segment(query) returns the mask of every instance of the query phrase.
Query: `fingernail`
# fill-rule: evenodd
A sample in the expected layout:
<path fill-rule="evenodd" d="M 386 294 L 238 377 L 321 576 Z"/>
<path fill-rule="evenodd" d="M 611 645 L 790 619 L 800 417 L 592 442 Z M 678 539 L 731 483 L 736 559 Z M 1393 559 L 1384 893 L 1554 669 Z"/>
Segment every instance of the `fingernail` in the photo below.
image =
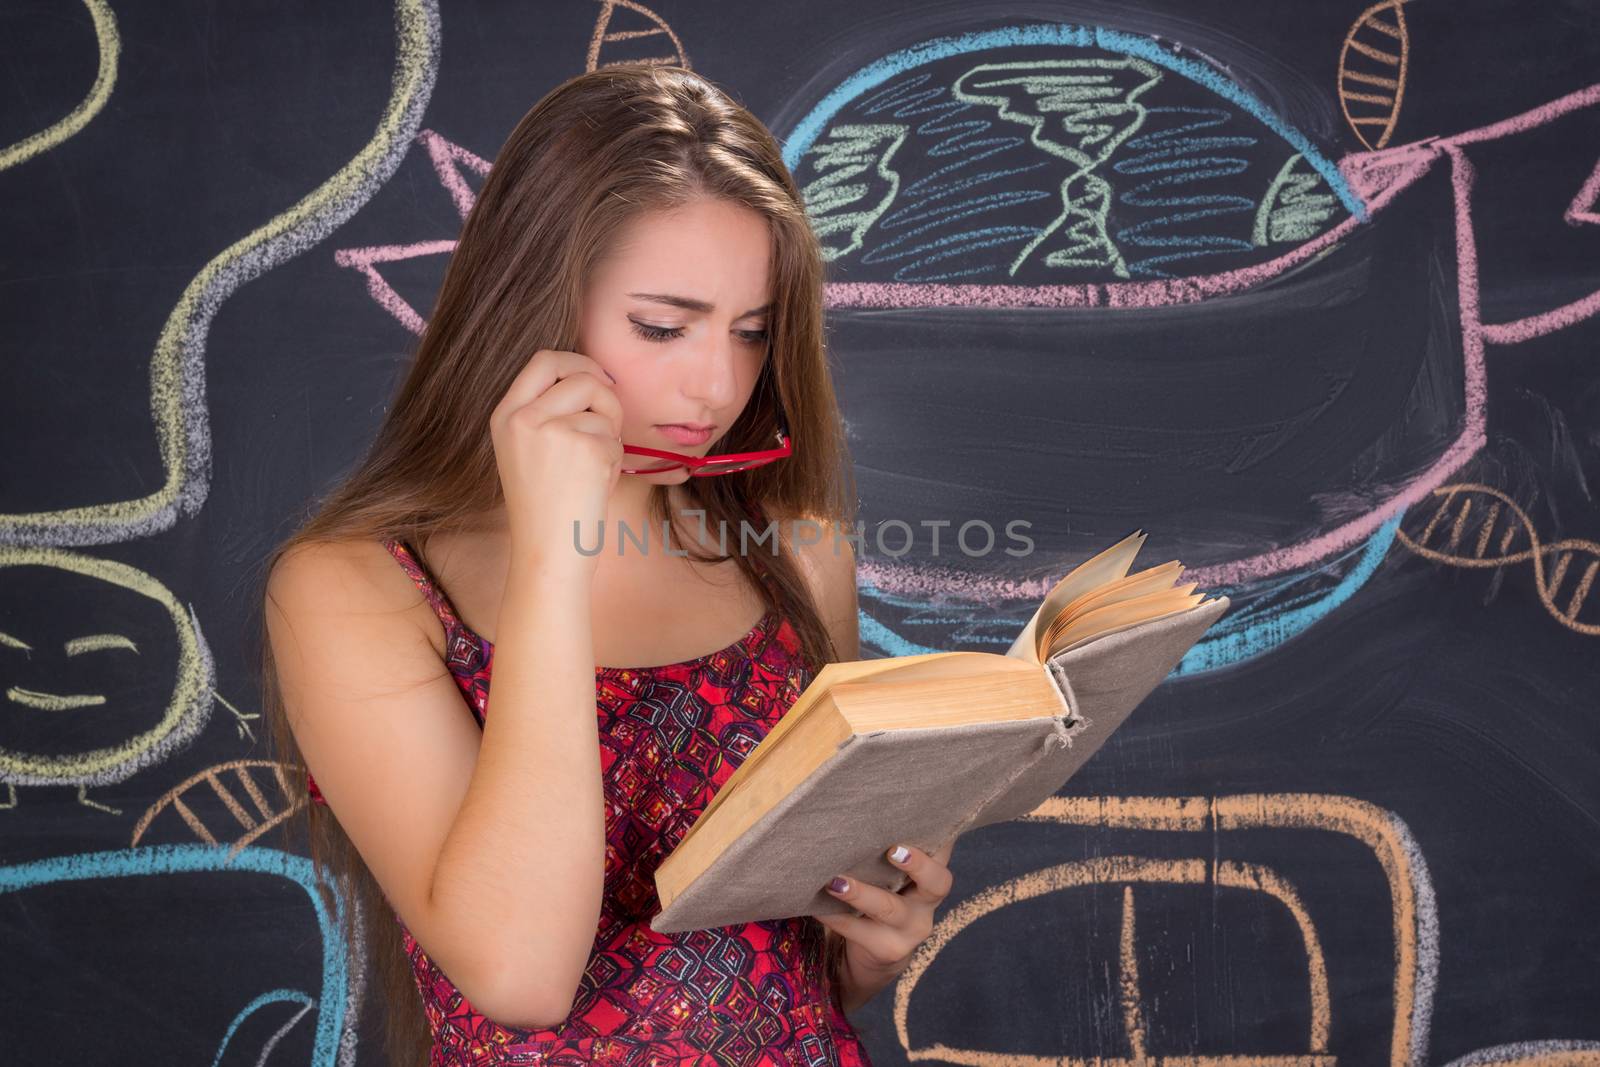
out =
<path fill-rule="evenodd" d="M 889 858 L 894 862 L 899 863 L 905 863 L 909 856 L 909 851 L 904 845 L 899 845 L 892 849 L 889 854 Z"/>
<path fill-rule="evenodd" d="M 831 891 L 841 893 L 847 891 L 849 887 L 849 883 L 847 879 L 843 877 L 836 877 L 831 880 L 829 887 Z"/>

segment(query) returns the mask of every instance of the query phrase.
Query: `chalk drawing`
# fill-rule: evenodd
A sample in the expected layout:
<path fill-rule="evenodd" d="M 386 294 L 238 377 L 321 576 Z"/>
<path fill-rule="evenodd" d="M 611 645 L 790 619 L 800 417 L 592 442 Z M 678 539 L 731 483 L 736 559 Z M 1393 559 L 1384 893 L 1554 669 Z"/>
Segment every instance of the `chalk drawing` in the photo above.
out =
<path fill-rule="evenodd" d="M 11 168 L 47 152 L 66 141 L 81 130 L 102 111 L 114 88 L 121 47 L 121 43 L 114 14 L 105 0 L 84 0 L 93 24 L 98 50 L 98 60 L 96 77 L 84 99 L 59 121 L 11 145 L 0 149 L 0 170 Z"/>
<path fill-rule="evenodd" d="M 1600 600 L 1593 580 L 1600 569 L 1600 542 L 1572 537 L 1543 545 L 1530 518 L 1509 496 L 1490 486 L 1468 482 L 1437 487 L 1432 494 L 1439 504 L 1431 513 L 1417 507 L 1419 531 L 1399 534 L 1399 542 L 1415 554 L 1438 563 L 1468 569 L 1501 568 L 1515 563 L 1529 562 L 1537 595 L 1551 616 L 1567 628 L 1586 635 L 1600 634 L 1600 622 L 1581 621 L 1579 615 L 1594 600 Z M 1569 575 L 1574 579 L 1568 589 L 1561 588 Z"/>
<path fill-rule="evenodd" d="M 1021 875 L 985 889 L 945 910 L 895 983 L 892 1016 L 897 1038 L 907 1058 L 984 1067 L 1135 1067 L 1154 1063 L 1179 1067 L 1333 1067 L 1339 1059 L 1331 1044 L 1336 1004 L 1315 919 L 1290 881 L 1267 865 L 1217 858 L 1212 847 L 1215 835 L 1244 830 L 1273 829 L 1340 834 L 1363 845 L 1382 872 L 1390 904 L 1393 1015 L 1387 1062 L 1393 1067 L 1426 1067 L 1439 968 L 1441 935 L 1433 888 L 1420 846 L 1405 823 L 1393 812 L 1354 797 L 1324 794 L 1266 793 L 1213 796 L 1051 797 L 1016 822 L 1110 830 L 1195 833 L 1203 843 L 1204 857 L 1186 858 L 1111 855 L 1067 862 Z M 1007 907 L 1050 894 L 1099 885 L 1122 885 L 1119 1009 L 1132 1056 L 1025 1055 L 920 1042 L 909 1030 L 910 1009 L 916 992 L 940 954 L 965 928 Z M 1147 1006 L 1140 997 L 1135 956 L 1137 887 L 1186 885 L 1261 894 L 1276 902 L 1298 933 L 1297 954 L 1307 976 L 1304 989 L 1288 991 L 1302 998 L 1308 1023 L 1303 1050 L 1279 1054 L 1167 1054 L 1148 1046 Z M 1554 1040 L 1501 1046 L 1487 1062 L 1547 1067 L 1600 1062 L 1600 1043 Z"/>
<path fill-rule="evenodd" d="M 114 814 L 120 811 L 88 799 L 87 789 L 123 781 L 139 771 L 154 766 L 189 744 L 210 719 L 216 666 L 192 605 L 180 604 L 167 587 L 145 571 L 123 563 L 50 548 L 0 547 L 0 575 L 9 567 L 41 567 L 98 581 L 101 596 L 136 595 L 152 600 L 171 627 L 176 651 L 174 662 L 150 664 L 147 669 L 157 677 L 171 676 L 171 690 L 154 725 L 144 725 L 148 707 L 120 694 L 69 692 L 58 687 L 82 672 L 50 665 L 45 653 L 13 628 L 0 641 L 0 655 L 15 655 L 25 663 L 37 652 L 49 668 L 50 687 L 11 685 L 5 692 L 10 704 L 44 714 L 62 717 L 61 736 L 74 738 L 115 729 L 122 739 L 103 747 L 68 753 L 29 752 L 10 746 L 0 747 L 0 781 L 7 786 L 8 800 L 0 809 L 17 807 L 17 785 L 77 786 L 80 803 Z M 137 656 L 137 645 L 125 636 L 100 634 L 75 647 L 78 655 L 91 650 Z M 92 730 L 80 721 L 84 708 L 107 707 L 115 717 L 95 722 Z M 23 673 L 25 667 L 16 664 L 8 672 L 13 678 Z M 65 654 L 73 655 L 71 642 Z"/>
<path fill-rule="evenodd" d="M 355 1051 L 354 1016 L 350 994 L 352 978 L 337 930 L 344 917 L 345 899 L 335 892 L 332 914 L 320 894 L 310 859 L 272 849 L 250 848 L 234 854 L 227 845 L 164 845 L 63 856 L 0 867 L 0 895 L 68 882 L 136 877 L 156 877 L 224 871 L 249 872 L 289 881 L 303 890 L 321 933 L 320 989 L 315 997 L 302 993 L 305 1002 L 318 1004 L 311 1064 L 315 1067 L 351 1067 Z M 219 1039 L 219 1057 L 243 1016 L 271 1001 L 275 994 L 268 994 L 243 1012 Z M 175 888 L 174 899 L 182 896 Z"/>
<path fill-rule="evenodd" d="M 647 63 L 662 65 L 690 66 L 682 41 L 663 18 L 646 6 L 627 0 L 601 0 L 601 6 L 587 50 L 585 70 L 590 71 L 620 63 Z M 650 45 L 662 44 L 663 40 L 669 46 L 665 52 L 636 52 L 622 47 L 622 42 L 644 42 Z M 631 23 L 633 28 L 614 28 L 613 24 L 619 21 L 619 12 L 625 23 Z M 602 53 L 609 52 L 611 57 L 602 59 Z"/>
<path fill-rule="evenodd" d="M 130 845 L 138 847 L 158 816 L 169 811 L 191 836 L 208 845 L 230 840 L 235 854 L 302 809 L 306 801 L 291 790 L 282 765 L 272 760 L 243 759 L 222 763 L 199 772 L 172 788 L 146 809 L 133 829 Z M 209 807 L 214 817 L 223 816 L 216 831 L 204 820 Z M 272 785 L 264 789 L 252 770 L 268 777 Z M 235 795 L 235 787 L 243 796 Z"/>
<path fill-rule="evenodd" d="M 1339 99 L 1346 123 L 1367 149 L 1383 149 L 1392 136 L 1399 116 L 1407 80 L 1410 42 L 1403 4 L 1406 0 L 1383 0 L 1362 12 L 1346 35 L 1340 53 L 1338 73 Z M 1369 136 L 1369 130 L 1376 128 L 1376 138 Z"/>
<path fill-rule="evenodd" d="M 439 25 L 435 0 L 395 0 L 397 55 L 390 96 L 373 137 L 355 156 L 307 196 L 215 256 L 190 282 L 165 322 L 150 361 L 150 409 L 163 471 L 162 485 L 150 493 L 119 500 L 102 500 L 64 509 L 0 515 L 0 544 L 100 545 L 148 537 L 199 511 L 210 489 L 211 443 L 205 381 L 206 341 L 210 325 L 227 299 L 246 283 L 315 246 L 356 213 L 393 174 L 410 145 L 434 86 L 439 52 Z"/>
<path fill-rule="evenodd" d="M 365 276 L 368 294 L 407 329 L 419 336 L 426 324 L 423 316 L 399 294 L 378 270 L 378 265 L 435 255 L 449 255 L 457 242 L 452 238 L 397 245 L 340 248 L 335 251 L 334 260 L 337 265 L 356 270 Z M 461 218 L 465 219 L 476 199 L 476 194 L 462 173 L 463 169 L 484 177 L 491 170 L 491 162 L 429 129 L 422 129 L 415 138 L 425 149 L 439 182 L 449 194 Z"/>
<path fill-rule="evenodd" d="M 1297 150 L 1282 161 L 1254 206 L 1248 242 L 1201 234 L 1175 253 L 1235 254 L 1245 242 L 1256 248 L 1290 245 L 1267 260 L 1186 277 L 1053 283 L 865 281 L 829 283 L 829 308 L 984 307 L 1084 307 L 1116 312 L 1199 301 L 1251 290 L 1313 260 L 1362 227 L 1438 162 L 1452 167 L 1463 353 L 1462 431 L 1428 467 L 1355 516 L 1293 543 L 1252 556 L 1186 570 L 1184 578 L 1232 596 L 1241 609 L 1256 600 L 1282 608 L 1261 613 L 1245 631 L 1246 612 L 1236 612 L 1187 655 L 1175 674 L 1207 670 L 1266 653 L 1313 624 L 1359 588 L 1346 582 L 1313 598 L 1280 583 L 1297 575 L 1317 585 L 1330 567 L 1346 566 L 1356 551 L 1368 575 L 1392 542 L 1400 517 L 1470 461 L 1484 447 L 1487 412 L 1483 344 L 1510 344 L 1582 321 L 1600 311 L 1600 293 L 1510 324 L 1483 323 L 1478 312 L 1478 274 L 1471 205 L 1471 170 L 1460 149 L 1468 144 L 1515 135 L 1597 102 L 1597 85 L 1487 127 L 1398 148 L 1348 155 L 1335 166 L 1249 95 L 1216 72 L 1131 36 L 1090 28 L 1033 26 L 937 38 L 868 64 L 824 96 L 785 139 L 786 160 L 803 177 L 815 171 L 825 195 L 815 205 L 824 219 L 845 210 L 853 222 L 849 252 L 897 246 L 898 237 L 887 233 L 872 244 L 870 223 L 891 217 L 910 184 L 896 161 L 906 153 L 906 139 L 876 138 L 882 167 L 893 167 L 896 184 L 867 177 L 852 204 L 839 196 L 833 186 L 872 171 L 869 160 L 833 152 L 834 129 L 854 138 L 864 118 L 892 127 L 900 115 L 971 137 L 973 95 L 946 94 L 929 72 L 948 57 L 980 52 L 991 70 L 993 55 L 1022 44 L 1109 51 L 1190 79 L 1236 107 Z M 964 604 L 978 626 L 984 605 L 1038 602 L 1056 576 L 1028 581 L 947 573 L 928 561 L 863 558 L 858 568 L 863 597 L 862 642 L 884 655 L 917 654 L 934 646 L 864 618 L 873 601 Z M 1217 174 L 1239 173 L 1255 148 L 1239 138 L 1204 138 L 1199 129 L 1178 127 L 1170 135 L 1196 141 L 1192 155 Z M 942 197 L 943 217 L 956 219 L 992 205 L 993 197 L 954 202 L 953 162 L 925 195 Z M 1055 92 L 1044 74 L 1053 69 L 1036 60 L 1038 89 L 1030 94 L 1069 124 L 1082 102 Z M 1594 221 L 1600 183 L 1599 166 L 1565 211 L 1573 225 Z M 1398 4 L 1371 8 L 1356 24 L 1370 35 L 1404 23 Z M 1231 206 L 1221 193 L 1173 197 L 1175 210 L 1213 213 Z M 1009 235 L 970 228 L 966 241 L 1003 240 Z M 1128 95 L 1120 88 L 1101 92 L 1107 102 Z M 1350 52 L 1373 48 L 1357 34 Z M 1171 164 L 1186 163 L 1183 151 L 1173 146 Z M 993 167 L 983 177 L 998 178 L 1012 173 Z M 955 135 L 940 152 L 955 154 Z"/>

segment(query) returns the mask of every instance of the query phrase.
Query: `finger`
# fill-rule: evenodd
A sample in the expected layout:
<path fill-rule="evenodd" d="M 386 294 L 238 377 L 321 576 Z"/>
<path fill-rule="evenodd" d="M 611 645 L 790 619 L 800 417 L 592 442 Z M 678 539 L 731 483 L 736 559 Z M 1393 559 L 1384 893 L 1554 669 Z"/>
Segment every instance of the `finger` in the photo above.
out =
<path fill-rule="evenodd" d="M 591 410 L 587 409 L 560 417 L 567 425 L 609 441 L 616 446 L 620 455 L 621 444 L 615 431 L 613 421 L 610 417 Z"/>
<path fill-rule="evenodd" d="M 826 892 L 837 899 L 844 901 L 872 920 L 894 927 L 906 925 L 910 911 L 910 906 L 905 897 L 882 888 L 847 876 L 839 876 L 845 883 L 845 889 L 835 890 L 832 883 L 824 887 Z"/>
<path fill-rule="evenodd" d="M 558 380 L 537 398 L 542 408 L 554 414 L 566 414 L 589 410 L 604 416 L 614 426 L 608 436 L 615 438 L 620 435 L 622 424 L 622 406 L 614 391 L 604 382 L 597 378 L 593 372 L 580 370 Z"/>
<path fill-rule="evenodd" d="M 872 959 L 884 962 L 898 960 L 906 955 L 904 948 L 892 929 L 870 918 L 845 913 L 814 915 L 819 923 L 837 933 L 847 941 L 855 944 Z"/>
<path fill-rule="evenodd" d="M 540 349 L 523 365 L 504 394 L 502 401 L 508 409 L 521 406 L 533 400 L 557 381 L 581 371 L 594 371 L 598 367 L 591 358 L 575 352 L 551 349 Z"/>
<path fill-rule="evenodd" d="M 886 857 L 891 864 L 909 873 L 912 880 L 898 892 L 901 899 L 912 899 L 935 905 L 942 901 L 948 894 L 953 883 L 953 876 L 947 866 L 933 855 L 915 846 L 896 846 L 904 849 L 905 860 L 897 859 L 898 852 L 893 847 L 887 851 Z M 948 845 L 938 850 L 948 856 Z"/>
<path fill-rule="evenodd" d="M 622 432 L 622 406 L 614 391 L 589 372 L 579 371 L 557 381 L 530 403 L 519 408 L 502 403 L 498 405 L 491 419 L 491 424 L 501 429 L 514 413 L 521 419 L 541 423 L 557 417 L 569 419 L 575 415 L 587 412 L 598 416 L 604 421 L 604 428 L 592 431 L 620 443 Z"/>
<path fill-rule="evenodd" d="M 578 368 L 577 352 L 563 352 L 553 349 L 538 349 L 528 360 L 506 388 L 506 393 L 501 398 L 501 404 L 507 411 L 518 408 L 544 392 L 554 382 Z"/>

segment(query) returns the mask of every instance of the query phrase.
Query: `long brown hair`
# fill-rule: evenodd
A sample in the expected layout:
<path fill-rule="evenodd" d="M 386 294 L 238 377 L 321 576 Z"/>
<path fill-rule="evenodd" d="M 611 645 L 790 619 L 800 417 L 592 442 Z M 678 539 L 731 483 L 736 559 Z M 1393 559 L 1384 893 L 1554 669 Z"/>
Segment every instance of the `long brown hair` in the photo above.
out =
<path fill-rule="evenodd" d="M 421 550 L 433 532 L 462 529 L 503 503 L 488 425 L 489 415 L 527 359 L 540 348 L 574 349 L 587 278 L 622 226 L 641 211 L 668 210 L 699 197 L 724 198 L 766 218 L 772 240 L 770 350 L 747 408 L 710 451 L 766 449 L 780 417 L 795 445 L 791 457 L 731 476 L 686 479 L 681 489 L 706 517 L 732 531 L 755 513 L 777 524 L 781 542 L 795 517 L 855 531 L 856 492 L 824 348 L 822 252 L 805 214 L 804 201 L 770 132 L 751 113 L 697 74 L 681 67 L 619 64 L 580 74 L 550 91 L 523 116 L 504 143 L 459 236 L 424 333 L 368 453 L 312 510 L 306 522 L 261 563 L 263 577 L 293 548 L 310 542 L 401 539 Z M 269 741 L 303 810 L 285 828 L 305 832 L 315 869 L 353 903 L 343 933 L 355 960 L 366 950 L 379 999 L 387 1008 L 386 1041 L 393 1064 L 424 1064 L 431 1040 L 393 913 L 376 881 L 328 808 L 306 802 L 305 764 L 287 723 L 265 625 L 260 626 L 262 704 L 271 724 Z M 811 671 L 839 658 L 799 568 L 782 550 L 759 561 L 777 588 L 766 589 L 746 552 L 729 553 L 770 604 L 788 613 Z M 651 525 L 672 522 L 665 485 L 650 493 Z M 693 537 L 676 540 L 693 551 Z"/>

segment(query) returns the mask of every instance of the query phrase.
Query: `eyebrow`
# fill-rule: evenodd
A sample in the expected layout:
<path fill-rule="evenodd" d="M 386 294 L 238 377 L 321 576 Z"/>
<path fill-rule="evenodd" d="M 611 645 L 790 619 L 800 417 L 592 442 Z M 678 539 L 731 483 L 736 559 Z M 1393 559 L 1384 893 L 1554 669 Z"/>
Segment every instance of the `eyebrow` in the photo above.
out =
<path fill-rule="evenodd" d="M 712 312 L 715 308 L 711 303 L 688 297 L 671 294 L 660 294 L 635 292 L 626 294 L 630 297 L 668 305 L 704 314 Z M 736 318 L 744 318 L 768 312 L 771 307 L 770 303 L 747 311 Z"/>

